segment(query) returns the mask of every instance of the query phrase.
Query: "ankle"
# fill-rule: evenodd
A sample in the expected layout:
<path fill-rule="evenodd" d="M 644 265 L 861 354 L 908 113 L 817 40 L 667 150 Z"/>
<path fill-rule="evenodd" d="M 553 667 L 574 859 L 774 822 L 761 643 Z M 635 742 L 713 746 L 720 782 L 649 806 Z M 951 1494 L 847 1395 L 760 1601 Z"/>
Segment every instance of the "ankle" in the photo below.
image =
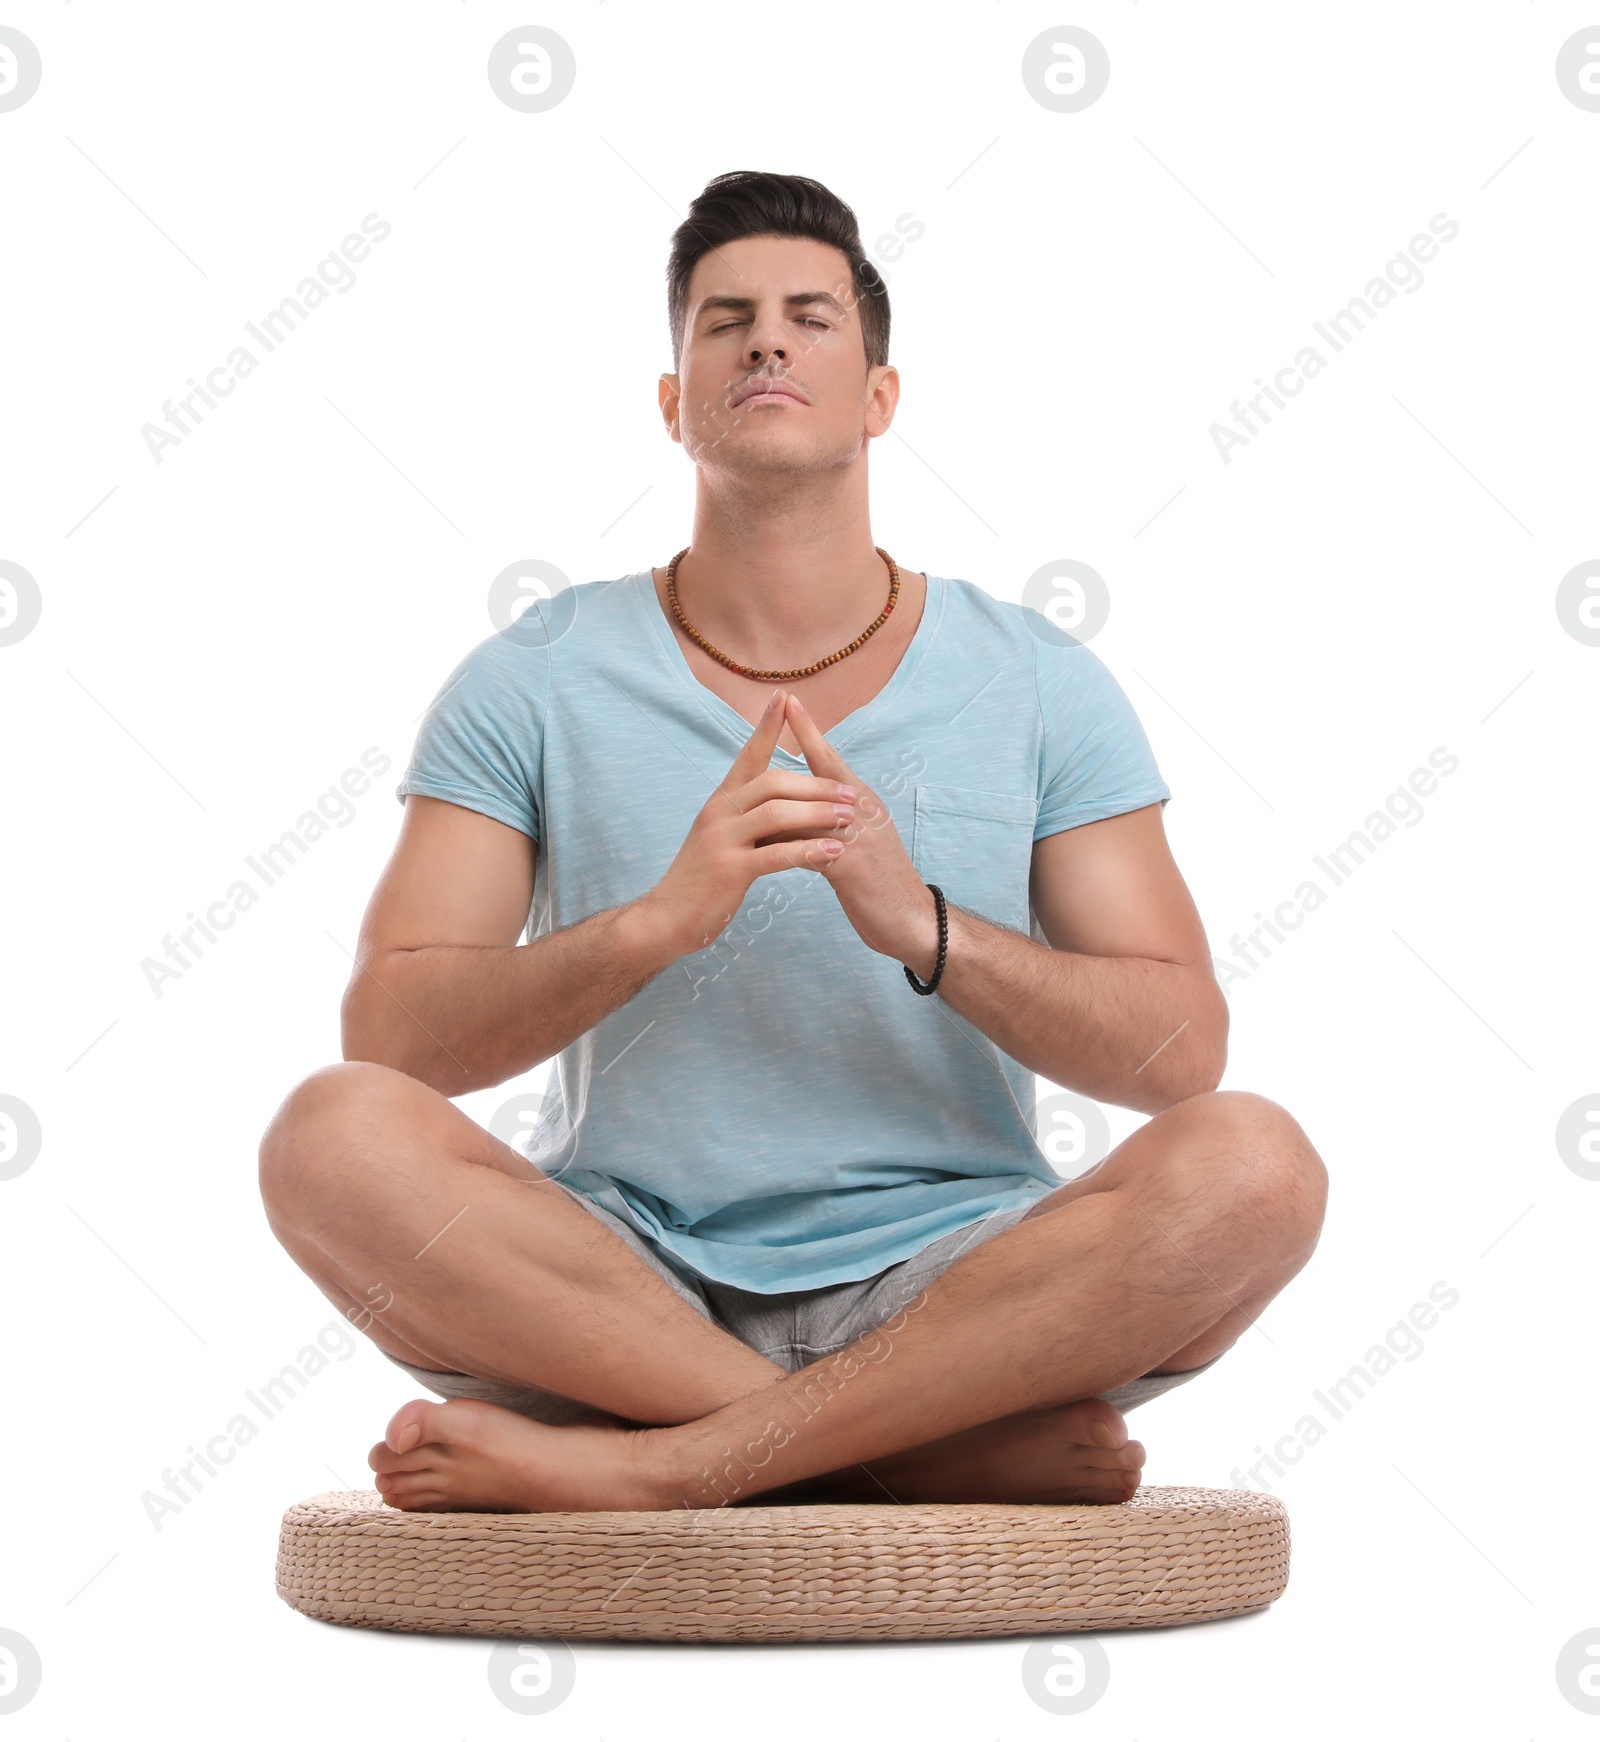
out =
<path fill-rule="evenodd" d="M 761 1471 L 748 1460 L 739 1458 L 723 1441 L 693 1431 L 700 1423 L 645 1428 L 639 1433 L 636 1451 L 641 1484 L 656 1498 L 650 1504 L 663 1509 L 717 1509 L 751 1498 L 772 1484 L 760 1481 Z"/>
<path fill-rule="evenodd" d="M 692 1507 L 715 1507 L 725 1503 L 704 1481 L 697 1481 L 688 1456 L 682 1428 L 677 1425 L 648 1425 L 631 1430 L 628 1437 L 634 1502 L 638 1509 L 664 1511 Z"/>

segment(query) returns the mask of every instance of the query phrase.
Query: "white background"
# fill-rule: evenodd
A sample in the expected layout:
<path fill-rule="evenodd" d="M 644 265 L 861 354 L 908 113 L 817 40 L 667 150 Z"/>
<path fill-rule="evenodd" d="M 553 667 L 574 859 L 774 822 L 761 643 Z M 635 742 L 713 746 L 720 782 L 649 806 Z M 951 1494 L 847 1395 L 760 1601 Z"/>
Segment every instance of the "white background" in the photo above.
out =
<path fill-rule="evenodd" d="M 6 872 L 1 1083 L 42 1121 L 40 1160 L 1 1188 L 8 1419 L 0 1619 L 38 1647 L 45 1682 L 4 1735 L 597 1736 L 668 1733 L 1106 1737 L 1593 1734 L 1555 1684 L 1557 1651 L 1600 1619 L 1594 1571 L 1595 1248 L 1600 1192 L 1556 1152 L 1561 1111 L 1595 1091 L 1594 801 L 1599 653 L 1562 629 L 1556 585 L 1597 550 L 1596 180 L 1600 119 L 1561 94 L 1554 61 L 1594 5 L 1072 6 L 339 5 L 126 7 L 81 0 L 7 8 L 44 58 L 38 94 L 0 119 L 5 328 L 1 557 L 29 570 L 44 599 L 39 627 L 0 653 Z M 528 556 L 587 581 L 661 565 L 687 540 L 693 470 L 659 427 L 668 235 L 706 179 L 734 167 L 811 174 L 853 205 L 870 247 L 910 213 L 924 232 L 886 265 L 903 397 L 894 431 L 873 448 L 874 534 L 898 559 L 1015 599 L 1040 565 L 1069 556 L 1105 576 L 1113 611 L 1095 645 L 1138 707 L 1174 796 L 1165 819 L 1219 958 L 1441 745 L 1461 766 L 1231 997 L 1230 1086 L 1270 1094 L 1298 1116 L 1330 1166 L 1333 1193 L 1320 1252 L 1214 1373 L 1133 1415 L 1150 1484 L 1241 1485 L 1241 1476 L 1438 1281 L 1460 1300 L 1274 1487 L 1293 1518 L 1293 1579 L 1273 1609 L 1228 1623 L 1106 1635 L 1111 1687 L 1081 1718 L 1047 1715 L 1024 1692 L 1021 1641 L 842 1648 L 580 1647 L 573 1695 L 547 1718 L 516 1717 L 490 1694 L 486 1643 L 365 1633 L 307 1622 L 273 1594 L 275 1528 L 286 1504 L 368 1480 L 364 1455 L 411 1383 L 366 1345 L 325 1372 L 159 1532 L 140 1499 L 337 1315 L 273 1242 L 256 1195 L 256 1142 L 289 1087 L 338 1055 L 337 1010 L 361 911 L 402 815 L 392 796 L 421 712 L 460 654 L 488 634 L 491 579 Z M 140 967 L 373 745 L 394 764 L 338 827 L 158 999 Z M 157 465 L 139 434 L 374 211 L 393 226 L 357 274 Z M 1443 212 L 1460 233 L 1261 435 L 1222 462 L 1207 431 Z M 562 34 L 578 59 L 572 95 L 542 115 L 503 105 L 484 72 L 492 43 L 533 20 Z M 1027 43 L 1065 21 L 1094 32 L 1112 60 L 1106 95 L 1074 115 L 1035 102 L 1019 72 Z M 464 1101 L 483 1120 L 531 1078 Z"/>

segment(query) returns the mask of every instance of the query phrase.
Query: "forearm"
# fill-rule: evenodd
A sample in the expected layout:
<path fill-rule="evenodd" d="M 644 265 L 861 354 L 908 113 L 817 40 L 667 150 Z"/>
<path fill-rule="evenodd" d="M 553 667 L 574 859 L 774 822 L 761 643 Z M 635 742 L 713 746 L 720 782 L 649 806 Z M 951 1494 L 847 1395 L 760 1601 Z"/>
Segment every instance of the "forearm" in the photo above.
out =
<path fill-rule="evenodd" d="M 1057 950 L 948 904 L 949 937 L 945 970 L 935 994 L 1020 1064 L 1050 1081 L 1105 1102 L 1153 1113 L 1192 1095 L 1214 1089 L 1225 1065 L 1227 1005 L 1209 969 L 1142 957 L 1092 956 Z M 938 947 L 932 896 L 921 944 L 903 959 L 921 979 L 931 977 Z"/>
<path fill-rule="evenodd" d="M 544 1062 L 627 1002 L 676 958 L 675 950 L 640 901 L 604 911 L 522 946 L 437 946 L 380 952 L 359 965 L 341 1007 L 344 1058 L 377 1062 L 402 1070 L 451 1097 L 499 1084 Z"/>

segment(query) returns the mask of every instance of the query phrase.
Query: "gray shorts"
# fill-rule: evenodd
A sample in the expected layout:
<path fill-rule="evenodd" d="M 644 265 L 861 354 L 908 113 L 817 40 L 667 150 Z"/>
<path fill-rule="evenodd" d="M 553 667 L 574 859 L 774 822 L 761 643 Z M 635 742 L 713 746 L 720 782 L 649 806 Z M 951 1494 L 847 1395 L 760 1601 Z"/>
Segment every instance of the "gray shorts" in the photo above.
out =
<path fill-rule="evenodd" d="M 933 1241 L 919 1252 L 873 1276 L 820 1288 L 780 1294 L 758 1293 L 702 1278 L 677 1264 L 617 1216 L 582 1193 L 561 1188 L 612 1231 L 683 1300 L 722 1329 L 791 1372 L 833 1354 L 863 1338 L 892 1319 L 961 1256 L 1022 1220 L 1032 1205 L 1001 1212 Z M 419 1367 L 389 1356 L 421 1384 L 444 1398 L 472 1398 L 492 1403 L 556 1426 L 593 1413 L 593 1407 L 547 1390 Z M 1221 1359 L 1220 1355 L 1198 1368 L 1170 1374 L 1146 1374 L 1105 1392 L 1105 1400 L 1124 1413 L 1203 1373 Z"/>

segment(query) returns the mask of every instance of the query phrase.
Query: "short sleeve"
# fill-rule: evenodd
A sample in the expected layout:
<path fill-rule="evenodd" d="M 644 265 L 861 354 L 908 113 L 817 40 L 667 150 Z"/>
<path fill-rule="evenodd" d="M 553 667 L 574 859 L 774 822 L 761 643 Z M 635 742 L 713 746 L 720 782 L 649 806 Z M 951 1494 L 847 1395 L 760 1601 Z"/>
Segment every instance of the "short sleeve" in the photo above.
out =
<path fill-rule="evenodd" d="M 1171 795 L 1133 705 L 1109 669 L 1087 646 L 1060 632 L 1036 635 L 1036 686 L 1041 718 L 1039 801 L 1033 839 L 1168 800 Z"/>
<path fill-rule="evenodd" d="M 549 648 L 522 620 L 478 645 L 458 664 L 436 696 L 421 724 L 410 762 L 395 794 L 401 803 L 410 793 L 441 799 L 482 813 L 540 841 L 541 833 L 543 725 L 549 690 Z"/>

